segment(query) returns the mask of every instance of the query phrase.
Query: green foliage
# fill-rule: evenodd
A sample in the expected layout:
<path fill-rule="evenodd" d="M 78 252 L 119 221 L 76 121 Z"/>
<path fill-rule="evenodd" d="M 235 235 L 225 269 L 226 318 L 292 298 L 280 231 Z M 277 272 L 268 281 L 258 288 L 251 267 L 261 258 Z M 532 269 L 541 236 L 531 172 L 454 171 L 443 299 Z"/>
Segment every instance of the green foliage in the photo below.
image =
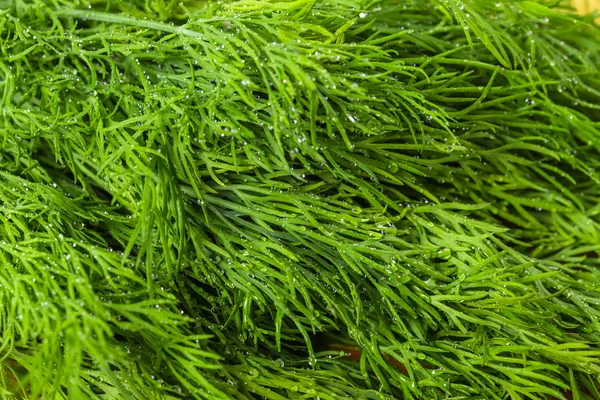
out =
<path fill-rule="evenodd" d="M 142 1 L 2 0 L 0 4 L 0 380 L 2 398 L 97 399 L 529 399 L 600 399 L 596 384 L 600 371 L 600 41 L 593 16 L 576 17 L 565 1 L 444 0 Z M 360 360 L 349 360 L 342 349 L 360 348 Z"/>

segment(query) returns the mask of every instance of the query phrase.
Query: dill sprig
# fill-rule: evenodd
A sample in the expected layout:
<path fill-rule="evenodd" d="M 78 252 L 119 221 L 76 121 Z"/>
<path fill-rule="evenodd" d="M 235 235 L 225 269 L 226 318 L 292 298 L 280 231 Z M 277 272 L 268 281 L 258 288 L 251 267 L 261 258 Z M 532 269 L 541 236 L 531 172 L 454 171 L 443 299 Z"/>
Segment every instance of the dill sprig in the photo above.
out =
<path fill-rule="evenodd" d="M 1 384 L 5 398 L 216 399 L 392 399 L 567 399 L 600 399 L 596 382 L 600 373 L 600 205 L 600 44 L 594 16 L 576 16 L 567 2 L 482 0 L 320 1 L 82 1 L 0 0 L 0 144 L 0 280 Z M 359 349 L 357 360 L 348 359 L 348 349 Z"/>

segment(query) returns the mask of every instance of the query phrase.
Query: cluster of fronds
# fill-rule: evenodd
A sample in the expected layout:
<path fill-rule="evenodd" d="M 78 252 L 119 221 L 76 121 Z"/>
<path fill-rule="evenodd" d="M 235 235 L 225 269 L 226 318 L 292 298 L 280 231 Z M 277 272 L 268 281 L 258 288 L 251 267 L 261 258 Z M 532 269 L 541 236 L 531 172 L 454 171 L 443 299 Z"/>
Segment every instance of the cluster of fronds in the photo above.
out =
<path fill-rule="evenodd" d="M 600 372 L 600 37 L 593 16 L 577 17 L 564 1 L 447 0 L 141 1 L 1 0 L 0 5 L 0 337 L 3 398 L 218 399 L 527 399 L 600 398 L 596 385 Z M 348 360 L 346 350 L 359 348 L 360 360 Z"/>

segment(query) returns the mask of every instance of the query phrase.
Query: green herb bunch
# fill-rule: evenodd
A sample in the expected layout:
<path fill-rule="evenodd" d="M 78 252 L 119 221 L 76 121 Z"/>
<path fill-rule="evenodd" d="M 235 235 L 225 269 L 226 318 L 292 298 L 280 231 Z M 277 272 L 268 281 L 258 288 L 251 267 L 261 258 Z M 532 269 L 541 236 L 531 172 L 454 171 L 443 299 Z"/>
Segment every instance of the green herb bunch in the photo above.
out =
<path fill-rule="evenodd" d="M 236 1 L 102 0 L 0 0 L 0 344 L 2 397 L 8 399 L 561 399 L 600 399 L 597 383 L 600 373 L 600 42 L 594 15 L 576 16 L 566 0 L 246 0 Z M 348 348 L 359 348 L 358 360 L 347 359 Z"/>

